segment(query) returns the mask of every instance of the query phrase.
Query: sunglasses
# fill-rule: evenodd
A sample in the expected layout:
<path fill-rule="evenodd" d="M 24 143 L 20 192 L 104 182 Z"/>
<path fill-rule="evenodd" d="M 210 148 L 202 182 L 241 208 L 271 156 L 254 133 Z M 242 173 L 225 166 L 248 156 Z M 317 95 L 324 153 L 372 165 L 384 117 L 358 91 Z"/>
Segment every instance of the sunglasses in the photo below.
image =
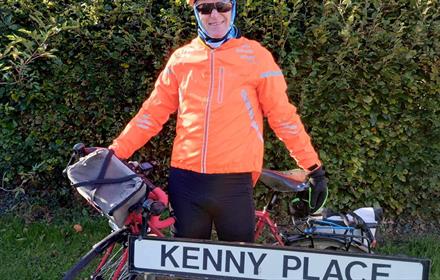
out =
<path fill-rule="evenodd" d="M 230 2 L 217 2 L 213 3 L 204 3 L 196 6 L 197 11 L 202 14 L 205 15 L 211 14 L 212 10 L 215 9 L 216 9 L 218 13 L 225 13 L 231 11 L 232 7 L 232 3 Z"/>

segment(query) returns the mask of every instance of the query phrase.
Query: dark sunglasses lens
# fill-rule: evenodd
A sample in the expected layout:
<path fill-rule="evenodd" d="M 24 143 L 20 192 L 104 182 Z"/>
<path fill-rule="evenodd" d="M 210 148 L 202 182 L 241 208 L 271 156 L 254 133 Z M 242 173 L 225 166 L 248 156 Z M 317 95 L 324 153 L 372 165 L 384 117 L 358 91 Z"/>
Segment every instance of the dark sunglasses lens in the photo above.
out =
<path fill-rule="evenodd" d="M 232 4 L 229 2 L 230 3 L 218 2 L 216 4 L 216 10 L 220 13 L 224 13 L 229 12 L 232 8 Z"/>
<path fill-rule="evenodd" d="M 197 11 L 202 14 L 206 15 L 211 13 L 214 8 L 220 13 L 224 13 L 229 12 L 232 8 L 232 3 L 217 2 L 215 3 L 204 3 L 197 6 L 196 7 Z"/>
<path fill-rule="evenodd" d="M 214 3 L 203 3 L 205 4 L 201 4 L 196 7 L 197 11 L 202 14 L 207 15 L 205 14 L 210 14 L 214 8 L 215 7 Z"/>

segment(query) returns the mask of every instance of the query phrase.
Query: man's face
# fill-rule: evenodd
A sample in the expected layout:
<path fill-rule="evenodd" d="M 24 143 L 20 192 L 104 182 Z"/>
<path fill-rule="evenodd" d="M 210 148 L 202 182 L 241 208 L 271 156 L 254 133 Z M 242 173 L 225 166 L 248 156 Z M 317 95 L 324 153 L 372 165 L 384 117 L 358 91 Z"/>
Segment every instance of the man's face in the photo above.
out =
<path fill-rule="evenodd" d="M 231 18 L 232 12 L 232 3 L 228 0 L 200 0 L 195 3 L 195 5 L 198 13 L 203 27 L 211 38 L 222 38 L 226 34 L 230 27 Z"/>

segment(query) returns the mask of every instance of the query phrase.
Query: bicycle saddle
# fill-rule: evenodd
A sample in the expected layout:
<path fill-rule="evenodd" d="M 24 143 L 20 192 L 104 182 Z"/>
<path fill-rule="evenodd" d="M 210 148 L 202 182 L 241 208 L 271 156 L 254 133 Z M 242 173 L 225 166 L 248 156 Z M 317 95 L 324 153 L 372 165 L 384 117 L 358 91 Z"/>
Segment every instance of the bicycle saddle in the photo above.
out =
<path fill-rule="evenodd" d="M 281 192 L 299 192 L 304 190 L 309 187 L 309 183 L 308 183 L 306 174 L 303 170 L 297 169 L 290 170 L 286 171 L 278 171 L 266 169 L 263 169 L 261 175 L 259 179 L 264 185 L 271 188 L 276 191 Z"/>

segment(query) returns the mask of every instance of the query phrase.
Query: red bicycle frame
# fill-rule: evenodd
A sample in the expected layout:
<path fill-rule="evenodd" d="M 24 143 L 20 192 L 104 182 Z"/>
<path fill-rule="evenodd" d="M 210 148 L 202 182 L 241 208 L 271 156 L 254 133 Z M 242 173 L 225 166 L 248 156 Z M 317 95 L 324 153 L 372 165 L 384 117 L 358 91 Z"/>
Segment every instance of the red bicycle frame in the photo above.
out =
<path fill-rule="evenodd" d="M 150 230 L 151 234 L 160 237 L 164 237 L 164 234 L 159 230 L 170 227 L 175 221 L 175 217 L 169 217 L 161 221 L 159 216 L 151 216 L 148 222 L 148 226 Z M 137 235 L 141 234 L 142 220 L 142 215 L 138 212 L 131 212 L 127 218 L 125 224 L 128 227 L 131 234 Z M 148 198 L 162 202 L 164 205 L 168 205 L 168 197 L 166 193 L 160 188 L 156 186 L 149 194 Z M 120 261 L 112 278 L 112 280 L 117 280 L 128 259 L 128 248 L 124 248 L 121 261 Z M 112 244 L 106 251 L 100 262 L 100 263 L 95 271 L 95 274 L 99 273 L 102 268 L 113 251 L 115 244 Z"/>
<path fill-rule="evenodd" d="M 267 225 L 271 233 L 278 243 L 279 245 L 283 246 L 284 242 L 279 232 L 277 225 L 272 220 L 269 213 L 264 209 L 263 211 L 257 210 L 255 211 L 257 221 L 256 223 L 255 236 L 255 240 L 257 240 L 260 236 L 265 226 L 266 225 Z"/>

